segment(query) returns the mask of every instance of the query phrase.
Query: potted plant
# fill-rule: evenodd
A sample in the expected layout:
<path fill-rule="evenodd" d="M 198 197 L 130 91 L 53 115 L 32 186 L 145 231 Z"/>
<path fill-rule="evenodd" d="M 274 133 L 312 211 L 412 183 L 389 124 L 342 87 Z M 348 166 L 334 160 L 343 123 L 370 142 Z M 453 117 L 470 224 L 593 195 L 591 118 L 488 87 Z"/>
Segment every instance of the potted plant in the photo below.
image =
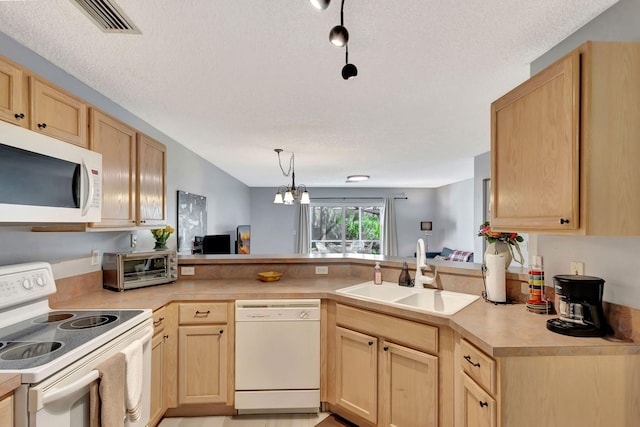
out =
<path fill-rule="evenodd" d="M 505 258 L 505 266 L 508 267 L 513 259 L 522 266 L 525 262 L 518 243 L 524 242 L 524 238 L 516 233 L 512 232 L 500 232 L 492 231 L 490 224 L 487 220 L 480 227 L 478 234 L 479 237 L 486 237 L 488 244 L 484 254 L 504 254 Z"/>

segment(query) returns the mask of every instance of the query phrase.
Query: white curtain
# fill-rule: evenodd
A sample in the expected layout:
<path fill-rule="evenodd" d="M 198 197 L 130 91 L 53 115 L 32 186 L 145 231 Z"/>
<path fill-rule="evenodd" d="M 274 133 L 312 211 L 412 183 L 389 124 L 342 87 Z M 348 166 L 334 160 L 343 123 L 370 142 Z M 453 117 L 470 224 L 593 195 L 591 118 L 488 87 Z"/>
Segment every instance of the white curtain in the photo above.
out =
<path fill-rule="evenodd" d="M 396 227 L 394 200 L 393 197 L 387 197 L 385 200 L 382 227 L 382 255 L 389 256 L 398 256 L 397 232 Z"/>
<path fill-rule="evenodd" d="M 298 204 L 297 209 L 296 219 L 297 225 L 296 230 L 295 252 L 299 254 L 309 254 L 309 205 L 305 204 Z"/>

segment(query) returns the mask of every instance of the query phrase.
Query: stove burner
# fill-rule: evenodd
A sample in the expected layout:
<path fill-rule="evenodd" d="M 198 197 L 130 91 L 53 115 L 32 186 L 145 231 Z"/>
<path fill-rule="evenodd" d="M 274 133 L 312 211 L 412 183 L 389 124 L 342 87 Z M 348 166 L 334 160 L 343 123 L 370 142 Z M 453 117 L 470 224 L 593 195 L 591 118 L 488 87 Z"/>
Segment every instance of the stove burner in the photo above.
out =
<path fill-rule="evenodd" d="M 69 330 L 80 329 L 86 329 L 105 325 L 114 322 L 118 319 L 118 316 L 112 315 L 92 315 L 68 321 L 60 325 L 61 329 Z"/>
<path fill-rule="evenodd" d="M 68 319 L 74 316 L 72 313 L 52 313 L 45 316 L 41 317 L 34 320 L 34 323 L 53 323 Z"/>
<path fill-rule="evenodd" d="M 0 359 L 7 360 L 22 360 L 37 357 L 51 353 L 62 347 L 62 343 L 58 342 L 41 342 L 37 343 L 26 343 L 12 348 L 0 354 Z"/>

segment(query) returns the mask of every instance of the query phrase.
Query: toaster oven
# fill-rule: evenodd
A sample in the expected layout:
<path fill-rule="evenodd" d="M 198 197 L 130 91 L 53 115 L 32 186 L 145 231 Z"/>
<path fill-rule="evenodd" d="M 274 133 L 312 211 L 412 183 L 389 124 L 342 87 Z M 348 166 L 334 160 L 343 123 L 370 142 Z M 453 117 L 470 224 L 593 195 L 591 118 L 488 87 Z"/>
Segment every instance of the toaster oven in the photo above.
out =
<path fill-rule="evenodd" d="M 152 251 L 107 253 L 103 253 L 103 287 L 110 290 L 121 291 L 137 288 L 168 283 L 176 281 L 178 276 L 177 269 L 177 253 L 173 250 Z"/>

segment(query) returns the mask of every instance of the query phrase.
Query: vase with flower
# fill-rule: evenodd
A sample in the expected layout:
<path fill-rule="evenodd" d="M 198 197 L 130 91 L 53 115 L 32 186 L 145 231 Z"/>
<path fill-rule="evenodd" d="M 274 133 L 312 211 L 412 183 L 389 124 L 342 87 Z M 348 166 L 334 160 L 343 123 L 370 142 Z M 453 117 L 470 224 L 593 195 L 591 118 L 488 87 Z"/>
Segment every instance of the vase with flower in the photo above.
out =
<path fill-rule="evenodd" d="M 166 243 L 171 234 L 175 231 L 172 227 L 167 225 L 166 227 L 159 229 L 152 229 L 150 230 L 155 240 L 155 244 L 154 249 L 157 250 L 162 250 L 167 249 Z"/>
<path fill-rule="evenodd" d="M 479 229 L 478 236 L 487 238 L 488 244 L 484 254 L 503 254 L 505 258 L 505 266 L 508 268 L 512 260 L 514 260 L 522 266 L 524 261 L 519 244 L 523 242 L 524 238 L 516 233 L 510 232 L 500 232 L 492 231 L 490 224 L 488 221 L 482 224 Z"/>

